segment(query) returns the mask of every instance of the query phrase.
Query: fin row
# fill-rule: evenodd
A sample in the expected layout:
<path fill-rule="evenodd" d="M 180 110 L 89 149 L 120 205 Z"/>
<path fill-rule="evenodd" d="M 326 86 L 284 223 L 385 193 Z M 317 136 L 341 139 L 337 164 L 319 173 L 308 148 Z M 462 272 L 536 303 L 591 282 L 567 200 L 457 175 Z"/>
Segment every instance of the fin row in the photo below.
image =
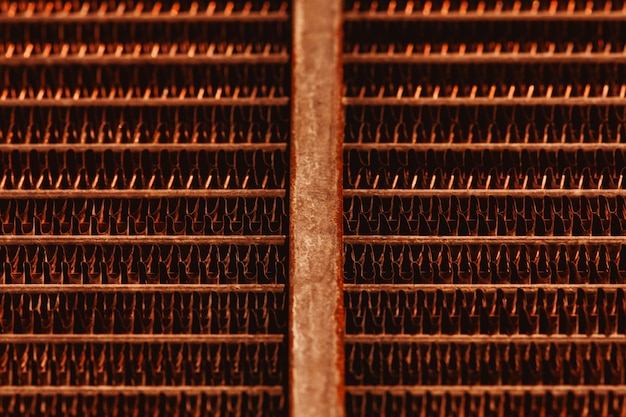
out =
<path fill-rule="evenodd" d="M 193 128 L 184 123 L 177 123 L 172 129 L 166 124 L 161 124 L 154 129 L 142 124 L 132 127 L 121 121 L 116 127 L 105 122 L 98 127 L 94 127 L 88 123 L 76 128 L 69 124 L 59 128 L 52 126 L 43 127 L 27 124 L 20 127 L 14 124 L 8 127 L 5 134 L 0 130 L 0 144 L 11 144 L 16 147 L 41 144 L 46 145 L 72 145 L 77 144 L 86 145 L 116 145 L 120 144 L 133 145 L 140 149 L 145 145 L 186 144 L 194 145 L 203 144 L 210 145 L 285 143 L 288 134 L 285 130 L 285 124 L 268 122 L 254 123 L 211 124 L 197 123 Z"/>
<path fill-rule="evenodd" d="M 529 222 L 541 217 L 545 221 L 553 220 L 556 214 L 568 219 L 574 214 L 578 214 L 580 218 L 589 221 L 595 216 L 604 221 L 611 220 L 614 214 L 620 218 L 626 214 L 626 197 L 619 195 L 615 197 L 600 195 L 595 196 L 567 195 L 560 197 L 540 196 L 476 196 L 413 196 L 409 197 L 401 196 L 387 197 L 372 195 L 366 195 L 344 198 L 344 214 L 349 222 L 363 216 L 369 221 L 383 217 L 391 221 L 397 221 L 404 217 L 408 220 L 424 219 L 431 221 L 437 220 L 441 215 L 450 220 L 455 220 L 460 213 L 475 221 L 480 214 L 485 220 L 495 221 L 500 216 L 507 220 L 515 220 L 519 215 Z M 16 213 L 23 214 L 27 209 L 36 210 L 40 203 L 32 203 L 14 202 Z M 55 215 L 61 215 L 66 209 L 64 203 L 60 203 L 54 210 Z M 77 202 L 76 212 L 84 207 Z M 186 214 L 194 214 L 188 210 Z M 182 200 L 178 205 L 186 202 Z M 126 210 L 122 204 L 121 209 Z M 90 204 L 87 199 L 85 204 Z"/>
<path fill-rule="evenodd" d="M 489 55 L 493 57 L 504 56 L 523 56 L 527 58 L 547 58 L 547 54 L 557 54 L 565 57 L 574 54 L 625 54 L 626 44 L 622 42 L 616 42 L 601 40 L 583 42 L 561 41 L 540 41 L 478 42 L 441 42 L 435 43 L 423 42 L 404 42 L 404 40 L 396 40 L 389 43 L 372 38 L 372 41 L 360 39 L 353 43 L 348 41 L 344 45 L 344 59 L 350 61 L 352 57 L 363 55 L 380 59 L 387 57 L 433 56 L 456 55 L 460 56 L 468 55 L 479 60 L 481 54 Z M 2 52 L 2 46 L 0 46 L 0 55 Z"/>
<path fill-rule="evenodd" d="M 0 201 L 0 235 L 104 235 L 145 235 L 149 236 L 166 235 L 281 235 L 286 234 L 286 209 L 283 199 L 270 197 L 226 198 L 219 197 L 214 199 L 196 198 L 146 199 L 99 199 L 9 200 Z"/>
<path fill-rule="evenodd" d="M 221 293 L 191 292 L 159 293 L 152 287 L 148 292 L 86 293 L 0 294 L 0 333 L 5 334 L 194 334 L 202 335 L 213 334 L 283 334 L 286 330 L 287 324 L 285 314 L 285 294 L 281 292 L 241 293 Z"/>
<path fill-rule="evenodd" d="M 461 64 L 468 69 L 488 63 L 510 67 L 527 68 L 533 65 L 560 65 L 569 63 L 591 67 L 607 64 L 607 70 L 620 61 L 610 59 L 621 56 L 619 46 L 624 44 L 620 34 L 624 27 L 624 10 L 615 15 L 600 12 L 590 19 L 581 13 L 568 15 L 564 13 L 556 19 L 548 19 L 546 14 L 512 13 L 501 19 L 494 18 L 494 14 L 455 14 L 453 22 L 445 20 L 450 16 L 436 14 L 422 15 L 417 14 L 390 16 L 382 13 L 348 14 L 344 16 L 344 54 L 344 65 L 360 64 L 370 67 L 385 64 L 419 64 L 413 70 L 424 68 L 429 64 L 440 64 L 444 65 Z M 456 47 L 464 44 L 471 50 L 482 45 L 489 50 L 491 45 L 528 45 L 532 48 L 533 42 L 550 49 L 551 45 L 574 45 L 573 50 L 587 49 L 591 43 L 589 55 L 572 60 L 567 54 L 567 46 L 564 53 L 556 46 L 553 56 L 517 54 L 506 55 L 514 59 L 493 59 L 477 54 L 459 61 Z M 392 59 L 386 54 L 378 54 L 355 56 L 349 52 L 356 49 L 365 51 L 375 46 L 380 50 L 387 50 L 392 45 L 403 54 L 394 55 Z M 434 53 L 429 56 L 420 56 L 412 51 L 421 51 L 428 46 L 444 53 Z M 608 57 L 601 53 L 606 45 L 612 45 Z M 569 79 L 564 80 L 576 85 L 581 80 Z M 405 55 L 407 45 L 413 45 L 409 54 Z M 477 84 L 484 83 L 486 79 L 475 79 Z M 434 76 L 440 80 L 444 73 Z M 420 73 L 416 71 L 416 77 L 420 79 Z M 455 79 L 449 78 L 446 84 Z M 383 67 L 392 71 L 391 67 Z"/>
<path fill-rule="evenodd" d="M 13 264 L 25 262 L 37 265 L 44 263 L 53 265 L 58 262 L 83 261 L 89 260 L 93 262 L 100 261 L 110 262 L 119 261 L 132 265 L 137 262 L 169 262 L 173 260 L 185 262 L 210 265 L 215 264 L 223 264 L 233 261 L 277 266 L 286 262 L 286 252 L 284 247 L 273 245 L 252 245 L 248 246 L 222 245 L 169 245 L 165 244 L 155 245 L 99 245 L 95 244 L 73 245 L 0 245 L 0 260 Z"/>
<path fill-rule="evenodd" d="M 0 394 L 0 414 L 9 417 L 53 417 L 57 416 L 78 417 L 108 417 L 147 416 L 165 415 L 175 417 L 201 417 L 205 416 L 224 417 L 284 417 L 287 399 L 285 394 L 281 391 L 261 389 L 229 390 L 226 386 L 223 392 L 192 393 L 188 388 L 179 393 L 151 392 L 138 394 L 128 393 L 95 393 L 83 392 L 52 394 L 38 392 L 33 394 L 25 393 L 13 396 Z"/>
<path fill-rule="evenodd" d="M 480 159 L 472 151 L 460 152 L 446 151 L 436 152 L 432 150 L 426 152 L 385 150 L 360 151 L 352 150 L 345 155 L 344 180 L 344 188 L 381 189 L 427 189 L 469 190 L 482 189 L 533 190 L 620 189 L 624 186 L 623 177 L 626 172 L 623 162 L 625 154 L 618 150 L 611 152 L 569 152 L 548 153 L 544 151 L 523 151 L 519 153 L 506 150 L 502 151 L 482 151 Z M 553 167 L 548 165 L 554 161 Z"/>
<path fill-rule="evenodd" d="M 626 4 L 622 1 L 593 0 L 589 1 L 585 0 L 551 1 L 535 1 L 530 3 L 517 0 L 504 2 L 503 1 L 491 2 L 480 1 L 476 2 L 470 2 L 462 0 L 432 0 L 424 1 L 402 0 L 349 0 L 344 3 L 344 11 L 353 11 L 365 14 L 367 12 L 384 12 L 390 14 L 398 13 L 402 14 L 421 13 L 426 14 L 430 12 L 443 14 L 452 13 L 498 13 L 510 11 L 516 12 L 555 12 L 559 11 L 578 12 L 582 11 L 586 13 L 618 11 L 626 10 Z"/>
<path fill-rule="evenodd" d="M 38 342 L 34 343 L 4 344 L 0 346 L 2 362 L 0 377 L 3 386 L 88 386 L 92 385 L 123 386 L 154 386 L 277 385 L 283 383 L 286 363 L 282 344 L 259 342 L 248 344 L 214 344 L 171 342 L 166 344 L 156 343 L 134 344 L 101 343 L 75 344 L 70 343 L 52 344 Z"/>
<path fill-rule="evenodd" d="M 519 417 L 548 415 L 552 416 L 563 415 L 571 416 L 582 415 L 604 415 L 614 417 L 622 417 L 626 415 L 626 395 L 620 390 L 598 390 L 554 389 L 546 386 L 534 391 L 531 386 L 524 389 L 511 388 L 507 390 L 494 387 L 495 389 L 480 391 L 474 389 L 460 390 L 430 390 L 426 389 L 419 393 L 413 393 L 408 390 L 365 392 L 348 391 L 346 401 L 347 415 L 367 417 L 371 416 L 392 417 L 405 414 L 423 417 L 430 416 L 468 416 Z"/>
<path fill-rule="evenodd" d="M 108 174 L 120 169 L 129 174 L 138 169 L 148 172 L 154 172 L 157 168 L 167 173 L 176 168 L 180 169 L 186 176 L 195 167 L 203 176 L 212 168 L 216 170 L 225 169 L 234 169 L 239 171 L 261 169 L 286 170 L 287 160 L 287 155 L 279 150 L 270 151 L 258 150 L 247 151 L 239 149 L 233 152 L 229 152 L 225 150 L 192 150 L 182 149 L 174 151 L 168 150 L 152 151 L 148 148 L 140 152 L 128 150 L 121 152 L 110 149 L 103 151 L 96 150 L 57 152 L 53 150 L 22 152 L 16 151 L 3 153 L 0 157 L 0 168 L 9 169 L 18 172 L 29 168 L 35 175 L 46 169 L 56 173 L 66 168 L 73 176 L 82 169 L 91 174 L 101 170 Z"/>
<path fill-rule="evenodd" d="M 0 108 L 0 143 L 8 143 L 18 145 L 51 144 L 159 144 L 197 143 L 208 144 L 286 142 L 288 135 L 288 108 L 284 106 L 216 106 L 211 108 L 194 106 L 190 108 L 174 107 L 145 108 L 122 107 L 56 107 Z"/>
<path fill-rule="evenodd" d="M 626 300 L 623 290 L 586 290 L 581 287 L 577 290 L 535 289 L 520 289 L 506 293 L 501 290 L 455 290 L 442 288 L 436 291 L 427 291 L 419 289 L 412 291 L 359 291 L 353 288 L 344 294 L 346 321 L 346 333 L 351 334 L 387 334 L 470 335 L 565 334 L 606 335 L 626 333 Z"/>
<path fill-rule="evenodd" d="M 508 145 L 541 144 L 560 144 L 564 146 L 563 152 L 569 151 L 566 147 L 570 144 L 623 144 L 626 127 L 624 122 L 610 123 L 602 121 L 594 125 L 590 121 L 579 122 L 578 127 L 567 121 L 547 122 L 542 125 L 540 120 L 535 120 L 531 122 L 505 122 L 501 125 L 490 123 L 483 126 L 476 124 L 470 124 L 467 128 L 463 129 L 458 122 L 450 124 L 436 123 L 429 124 L 427 120 L 411 122 L 411 121 L 384 122 L 378 123 L 373 121 L 360 124 L 347 124 L 345 132 L 345 143 L 426 144 L 447 144 L 452 147 L 470 144 L 479 144 L 488 143 Z"/>
<path fill-rule="evenodd" d="M 592 97 L 605 95 L 612 96 L 618 95 L 622 84 L 619 75 L 625 67 L 616 63 L 611 65 L 600 64 L 595 63 L 558 63 L 544 64 L 540 63 L 512 64 L 508 63 L 498 65 L 477 63 L 470 65 L 444 64 L 430 64 L 418 65 L 398 63 L 393 65 L 376 63 L 371 65 L 351 64 L 344 64 L 346 97 L 358 97 L 363 95 L 351 93 L 364 88 L 366 97 L 372 96 L 376 97 L 380 90 L 384 90 L 385 95 L 398 92 L 402 87 L 404 96 L 413 97 L 418 87 L 424 97 L 432 96 L 437 88 L 441 97 L 450 96 L 455 92 L 459 97 L 482 97 L 486 96 L 503 97 L 558 97 L 567 96 L 576 97 L 587 96 Z M 478 80 L 488 80 L 485 84 Z M 536 83 L 540 78 L 542 83 Z"/>
<path fill-rule="evenodd" d="M 400 214 L 398 219 L 390 219 L 380 213 L 377 219 L 368 219 L 365 215 L 361 214 L 355 219 L 344 218 L 344 229 L 346 235 L 380 235 L 461 236 L 589 236 L 622 236 L 625 223 L 613 214 L 609 220 L 602 221 L 595 213 L 591 220 L 582 220 L 579 214 L 573 213 L 570 218 L 563 218 L 558 214 L 553 214 L 552 219 L 546 220 L 538 216 L 531 219 L 525 219 L 520 213 L 513 219 L 505 219 L 500 213 L 496 220 L 489 221 L 481 214 L 466 218 L 465 214 L 457 213 L 454 220 L 447 219 L 441 213 L 438 219 L 429 221 L 422 213 L 418 220 L 409 220 L 409 216 Z"/>
<path fill-rule="evenodd" d="M 387 200 L 383 203 L 372 203 L 371 197 L 365 197 L 362 203 L 358 197 L 348 201 L 349 209 L 344 214 L 344 234 L 352 235 L 486 236 L 622 236 L 626 223 L 622 218 L 622 211 L 610 211 L 608 203 L 603 207 L 606 211 L 593 211 L 588 198 L 573 198 L 574 202 L 567 197 L 556 199 L 545 198 L 536 205 L 532 197 L 519 198 L 516 203 L 512 197 L 502 198 L 497 203 L 495 197 L 489 197 L 490 203 L 484 204 L 486 199 L 474 197 L 460 199 L 454 197 L 440 199 L 444 203 L 429 201 L 425 204 L 417 198 L 407 204 L 408 198 L 394 208 Z M 412 211 L 406 213 L 400 210 L 411 206 Z M 389 211 L 384 209 L 385 204 Z"/>
<path fill-rule="evenodd" d="M 434 100 L 429 104 L 436 104 L 437 100 L 445 101 L 443 99 L 455 100 L 466 105 L 473 105 L 472 101 L 500 99 L 512 101 L 519 99 L 528 100 L 533 99 L 553 100 L 557 103 L 557 99 L 573 101 L 577 99 L 623 99 L 626 95 L 626 84 L 613 83 L 607 84 L 576 84 L 558 85 L 555 89 L 553 85 L 515 84 L 506 83 L 482 85 L 471 84 L 471 80 L 466 84 L 413 84 L 403 85 L 391 81 L 385 85 L 369 83 L 365 85 L 348 83 L 346 89 L 345 95 L 350 98 L 369 98 L 380 99 L 374 104 L 383 104 L 385 99 L 405 99 L 409 101 L 423 99 L 429 99 Z M 6 90 L 12 99 L 23 93 L 12 89 Z M 117 94 L 121 96 L 128 94 L 132 97 L 134 91 L 119 89 Z M 83 92 L 84 96 L 92 95 L 97 90 Z M 142 91 L 136 90 L 133 95 L 141 96 Z M 357 99 L 347 103 L 361 104 Z M 361 77 L 355 75 L 354 78 L 361 81 Z M 71 97 L 69 89 L 65 97 Z M 52 90 L 47 96 L 52 98 Z M 28 98 L 35 97 L 31 93 Z M 270 94 L 266 97 L 275 97 Z M 515 103 L 523 103 L 519 100 Z"/>
<path fill-rule="evenodd" d="M 62 222 L 68 221 L 73 217 L 80 219 L 88 219 L 91 215 L 103 220 L 113 216 L 116 221 L 123 222 L 129 216 L 139 220 L 145 218 L 150 217 L 157 221 L 164 221 L 168 218 L 178 221 L 184 221 L 188 215 L 195 221 L 201 221 L 203 217 L 208 216 L 216 221 L 220 221 L 224 217 L 232 218 L 231 222 L 247 216 L 253 219 L 258 220 L 265 216 L 274 221 L 280 220 L 288 214 L 284 199 L 276 197 L 224 197 L 206 198 L 200 197 L 178 198 L 168 198 L 158 197 L 141 199 L 137 198 L 84 198 L 44 200 L 40 199 L 5 199 L 0 202 L 0 218 L 5 224 L 13 217 L 27 221 L 32 218 L 36 218 L 48 221 L 55 217 Z"/>
<path fill-rule="evenodd" d="M 57 246 L 4 246 L 0 247 L 0 282 L 7 284 L 167 284 L 268 284 L 285 283 L 287 271 L 285 247 L 270 245 L 231 246 L 203 245 L 199 246 L 181 245 L 138 245 L 115 246 L 111 245 Z"/>
<path fill-rule="evenodd" d="M 35 217 L 24 221 L 16 218 L 0 225 L 0 235 L 75 236 L 95 236 L 99 235 L 122 236 L 221 236 L 282 235 L 286 233 L 285 218 L 273 221 L 269 215 L 261 215 L 258 219 L 248 214 L 234 219 L 226 215 L 216 220 L 209 216 L 195 220 L 190 215 L 179 220 L 167 215 L 163 219 L 158 219 L 151 216 L 136 219 L 130 215 L 119 222 L 115 217 L 108 216 L 101 218 L 92 215 L 88 215 L 82 218 L 75 216 L 68 216 L 64 219 L 54 218 L 49 221 Z"/>
<path fill-rule="evenodd" d="M 289 94 L 285 89 L 288 73 L 282 65 L 262 64 L 264 65 L 233 65 L 217 70 L 212 66 L 184 66 L 176 65 L 131 67 L 114 65 L 102 67 L 81 66 L 59 67 L 34 66 L 22 67 L 8 67 L 4 69 L 0 89 L 8 94 L 4 98 L 15 98 L 24 92 L 28 98 L 36 98 L 41 94 L 41 98 L 71 98 L 78 93 L 79 97 L 96 98 L 128 98 L 132 97 L 151 98 L 191 97 L 195 98 L 201 89 L 207 97 L 283 97 Z"/>
<path fill-rule="evenodd" d="M 626 245 L 610 246 L 604 245 L 521 245 L 488 245 L 478 242 L 473 245 L 399 245 L 350 244 L 345 246 L 344 283 L 444 284 L 610 284 L 624 283 L 626 279 Z"/>
<path fill-rule="evenodd" d="M 622 143 L 626 110 L 623 106 L 614 105 L 598 106 L 592 104 L 577 106 L 553 105 L 548 104 L 528 107 L 504 106 L 495 106 L 487 103 L 483 106 L 446 106 L 442 107 L 422 106 L 346 106 L 346 123 L 344 132 L 346 143 L 403 143 L 420 144 L 439 143 L 454 144 L 458 143 L 485 144 L 497 143 L 512 144 L 559 144 L 566 149 L 570 144 L 613 143 Z"/>
<path fill-rule="evenodd" d="M 225 14 L 232 13 L 263 13 L 279 11 L 286 12 L 288 8 L 289 2 L 278 0 L 257 0 L 235 1 L 225 0 L 194 2 L 188 0 L 176 1 L 130 0 L 121 2 L 110 0 L 73 0 L 60 3 L 53 3 L 42 0 L 28 1 L 21 0 L 8 2 L 0 7 L 0 15 L 14 16 L 15 14 L 42 13 L 46 14 L 59 13 L 89 13 L 93 12 L 106 13 L 121 13 L 136 14 L 140 13 L 153 14 L 161 13 L 168 14 L 173 18 L 179 13 L 221 13 Z"/>
<path fill-rule="evenodd" d="M 47 43 L 43 45 L 38 43 L 6 43 L 0 44 L 0 60 L 3 54 L 6 60 L 13 58 L 69 58 L 73 57 L 86 58 L 96 57 L 101 59 L 140 58 L 149 58 L 157 60 L 161 58 L 186 58 L 188 63 L 193 62 L 193 57 L 230 57 L 253 56 L 257 58 L 262 56 L 281 55 L 286 58 L 287 50 L 286 45 L 277 43 L 245 43 L 241 42 L 219 43 L 159 43 L 154 41 L 147 43 L 128 42 L 115 44 L 111 43 Z"/>
<path fill-rule="evenodd" d="M 620 343 L 598 344 L 591 342 L 572 343 L 536 342 L 529 340 L 518 340 L 499 343 L 436 343 L 403 343 L 379 342 L 372 344 L 346 343 L 346 378 L 349 385 L 445 385 L 506 385 L 622 385 L 626 379 L 624 359 L 624 345 Z"/>
<path fill-rule="evenodd" d="M 0 35 L 4 41 L 5 51 L 10 52 L 10 45 L 36 45 L 44 51 L 52 44 L 62 48 L 66 45 L 85 44 L 105 44 L 115 48 L 119 45 L 138 43 L 167 45 L 177 43 L 180 48 L 202 45 L 201 49 L 208 49 L 213 44 L 228 48 L 228 45 L 240 45 L 244 48 L 254 45 L 252 50 L 260 50 L 269 44 L 274 45 L 280 50 L 290 49 L 290 45 L 287 40 L 290 36 L 288 17 L 280 13 L 257 14 L 255 18 L 245 21 L 235 21 L 232 15 L 205 14 L 187 15 L 184 19 L 156 14 L 144 14 L 143 19 L 131 19 L 128 14 L 100 14 L 96 13 L 89 15 L 57 13 L 51 19 L 42 14 L 38 15 L 8 17 L 0 14 Z M 81 65 L 106 69 L 106 64 L 122 63 L 114 56 L 103 55 L 103 59 L 98 58 L 98 53 L 89 56 L 85 50 L 85 59 L 81 60 L 80 56 L 60 55 L 47 63 L 56 65 L 57 69 L 74 65 Z M 133 60 L 123 63 L 136 67 L 140 64 L 145 66 L 144 71 L 158 67 L 165 63 L 175 62 L 181 65 L 197 66 L 201 61 L 193 50 L 191 56 L 187 55 L 186 62 L 179 60 L 157 59 L 151 60 L 146 56 L 139 60 Z M 275 62 L 288 63 L 285 59 L 276 60 L 263 58 L 259 60 L 232 60 L 224 55 L 228 59 L 209 62 L 213 64 L 248 62 L 253 65 Z M 45 64 L 47 59 L 32 54 L 26 55 L 24 67 Z M 0 52 L 0 60 L 4 61 L 11 56 Z M 59 30 L 59 25 L 64 19 L 68 22 Z M 210 65 L 212 71 L 219 68 L 215 65 Z M 215 17 L 222 22 L 210 22 Z"/>
<path fill-rule="evenodd" d="M 442 146 L 428 150 L 418 149 L 416 144 L 416 149 L 351 149 L 345 152 L 345 160 L 349 163 L 348 172 L 352 170 L 365 167 L 372 170 L 395 167 L 418 170 L 425 168 L 431 170 L 441 169 L 449 172 L 455 168 L 465 173 L 474 169 L 493 170 L 500 172 L 507 170 L 514 172 L 518 170 L 523 171 L 537 170 L 548 171 L 552 176 L 555 169 L 561 172 L 569 169 L 576 173 L 587 170 L 593 171 L 596 177 L 599 171 L 618 172 L 626 162 L 626 158 L 623 151 L 617 147 L 609 150 L 601 149 L 559 149 L 555 152 L 551 149 L 536 150 L 532 149 L 519 151 L 503 149 L 482 149 L 476 150 L 468 149 L 462 150 L 450 149 L 444 150 Z M 454 144 L 449 144 L 448 148 L 454 148 Z"/>
<path fill-rule="evenodd" d="M 90 103 L 109 100 L 117 100 L 120 106 L 126 105 L 125 101 L 132 99 L 139 99 L 141 104 L 149 104 L 150 98 L 163 99 L 177 102 L 181 99 L 198 100 L 194 103 L 201 103 L 201 100 L 216 99 L 233 99 L 276 98 L 285 97 L 282 87 L 277 90 L 276 86 L 263 86 L 259 88 L 257 82 L 250 82 L 248 86 L 226 87 L 216 87 L 201 85 L 160 85 L 149 88 L 142 88 L 133 83 L 128 87 L 121 86 L 85 88 L 75 87 L 44 88 L 34 89 L 31 84 L 19 89 L 12 87 L 3 88 L 0 92 L 0 103 L 8 99 L 26 102 L 30 105 L 36 105 L 38 100 L 47 99 L 55 101 L 72 100 L 74 105 L 79 105 L 81 99 Z"/>
<path fill-rule="evenodd" d="M 0 169 L 5 168 L 0 178 L 0 189 L 8 190 L 13 189 L 148 189 L 216 189 L 284 188 L 287 174 L 286 154 L 280 151 L 269 152 L 260 150 L 228 152 L 224 151 L 138 152 L 126 151 L 122 153 L 109 151 L 97 152 L 92 151 L 59 153 L 52 151 L 41 153 L 4 153 L 0 161 Z"/>

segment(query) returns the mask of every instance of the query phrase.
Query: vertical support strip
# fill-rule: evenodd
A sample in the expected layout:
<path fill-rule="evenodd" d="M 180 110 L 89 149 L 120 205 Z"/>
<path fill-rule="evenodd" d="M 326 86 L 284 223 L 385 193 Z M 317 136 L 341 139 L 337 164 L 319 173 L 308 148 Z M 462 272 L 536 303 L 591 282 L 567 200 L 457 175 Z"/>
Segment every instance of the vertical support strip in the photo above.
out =
<path fill-rule="evenodd" d="M 290 300 L 290 404 L 291 416 L 304 417 L 339 417 L 344 415 L 344 349 L 342 211 L 342 128 L 340 99 L 341 89 L 341 0 L 294 0 L 293 23 L 292 132 L 290 155 L 290 271 L 289 278 Z"/>

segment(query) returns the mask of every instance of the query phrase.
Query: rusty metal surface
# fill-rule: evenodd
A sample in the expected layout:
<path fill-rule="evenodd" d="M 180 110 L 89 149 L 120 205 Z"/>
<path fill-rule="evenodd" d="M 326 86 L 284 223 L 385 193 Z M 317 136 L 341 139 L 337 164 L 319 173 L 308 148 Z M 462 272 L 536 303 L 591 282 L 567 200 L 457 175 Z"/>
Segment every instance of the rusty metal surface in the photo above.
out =
<path fill-rule="evenodd" d="M 290 408 L 292 417 L 338 417 L 344 415 L 343 380 L 343 319 L 341 217 L 340 76 L 340 2 L 335 0 L 314 1 L 295 0 L 293 14 L 293 83 L 290 204 L 290 272 L 289 276 L 290 308 Z"/>

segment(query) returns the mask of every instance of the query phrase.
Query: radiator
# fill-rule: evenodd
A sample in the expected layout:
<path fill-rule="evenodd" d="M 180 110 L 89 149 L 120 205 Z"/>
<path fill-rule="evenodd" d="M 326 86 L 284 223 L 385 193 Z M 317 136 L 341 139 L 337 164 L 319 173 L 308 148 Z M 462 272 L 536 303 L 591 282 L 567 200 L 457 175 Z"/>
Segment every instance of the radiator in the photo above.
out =
<path fill-rule="evenodd" d="M 618 1 L 317 0 L 171 1 L 14 1 L 0 1 L 0 416 L 301 416 L 626 416 L 626 217 L 626 140 L 626 42 L 626 2 Z"/>

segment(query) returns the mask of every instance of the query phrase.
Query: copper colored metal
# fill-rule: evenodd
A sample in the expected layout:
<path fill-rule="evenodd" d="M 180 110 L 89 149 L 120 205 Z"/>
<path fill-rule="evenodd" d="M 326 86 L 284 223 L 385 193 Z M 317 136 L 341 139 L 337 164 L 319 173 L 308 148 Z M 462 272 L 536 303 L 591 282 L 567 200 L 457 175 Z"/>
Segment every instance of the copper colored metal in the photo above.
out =
<path fill-rule="evenodd" d="M 345 348 L 346 415 L 351 416 L 427 416 L 624 415 L 625 392 L 626 320 L 625 168 L 623 111 L 626 86 L 622 82 L 624 44 L 610 34 L 623 31 L 626 4 L 613 1 L 439 1 L 345 0 L 343 53 L 345 122 L 344 168 Z"/>
<path fill-rule="evenodd" d="M 301 417 L 338 417 L 344 415 L 343 382 L 343 319 L 341 218 L 342 214 L 341 195 L 340 60 L 341 45 L 340 30 L 340 2 L 333 0 L 315 1 L 295 0 L 293 14 L 293 83 L 290 201 L 290 266 L 289 281 L 290 303 L 290 403 L 291 415 Z"/>
<path fill-rule="evenodd" d="M 287 289 L 287 203 L 290 85 L 290 2 L 285 0 L 184 2 L 173 1 L 54 2 L 15 0 L 0 3 L 0 416 L 21 415 L 106 416 L 242 416 L 287 417 Z"/>

